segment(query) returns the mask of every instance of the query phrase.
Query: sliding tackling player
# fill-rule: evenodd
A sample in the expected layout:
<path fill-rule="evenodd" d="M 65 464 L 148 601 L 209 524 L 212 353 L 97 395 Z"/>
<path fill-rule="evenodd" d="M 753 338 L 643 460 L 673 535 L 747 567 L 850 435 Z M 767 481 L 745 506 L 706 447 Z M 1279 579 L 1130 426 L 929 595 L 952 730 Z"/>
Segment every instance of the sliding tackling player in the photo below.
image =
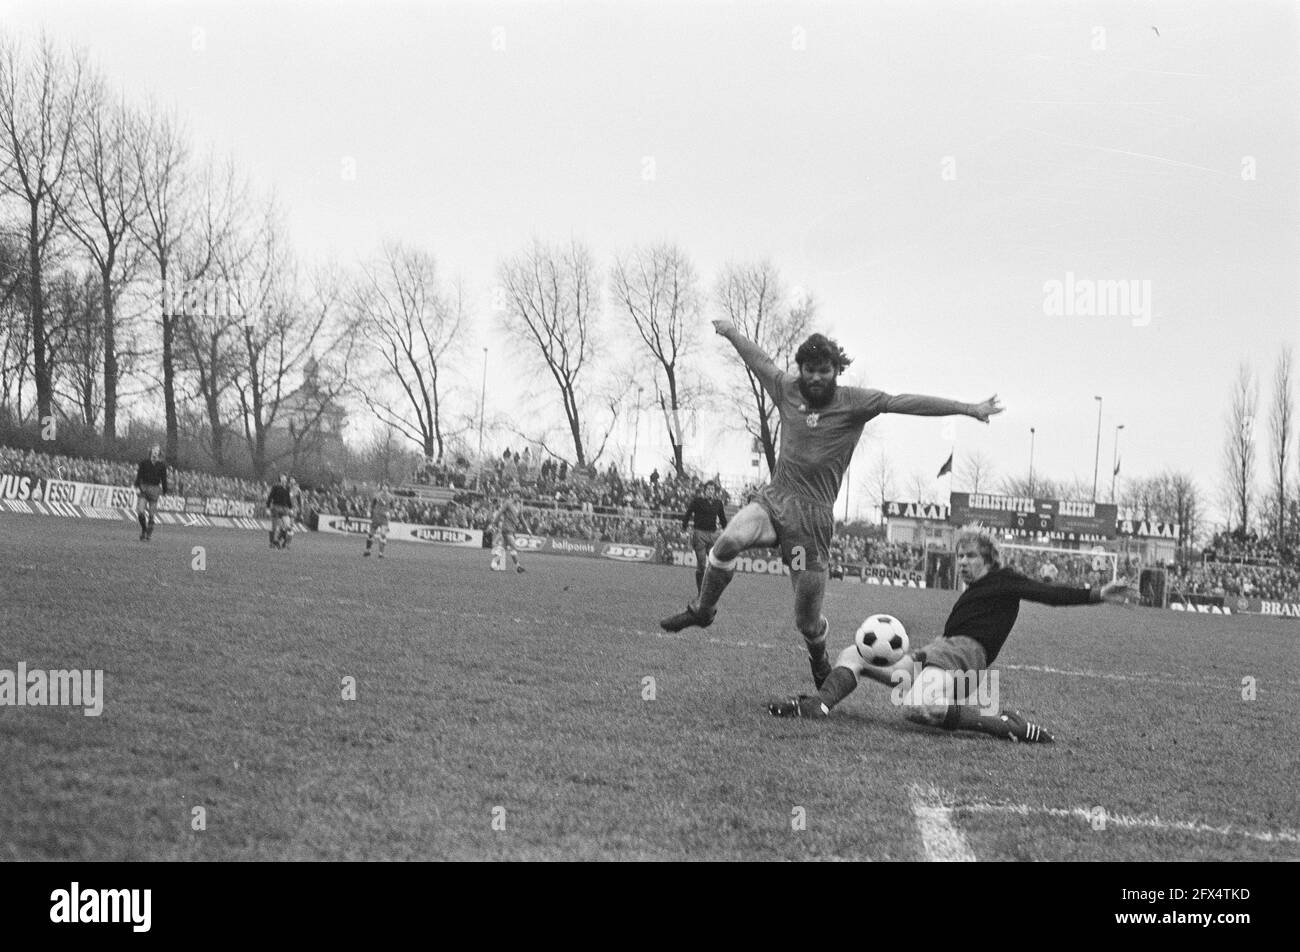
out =
<path fill-rule="evenodd" d="M 1042 583 L 1002 565 L 996 540 L 985 530 L 970 527 L 959 534 L 957 541 L 959 578 L 968 585 L 955 602 L 941 636 L 889 666 L 868 665 L 852 644 L 839 655 L 835 666 L 814 696 L 802 695 L 769 704 L 769 712 L 775 716 L 825 718 L 833 707 L 854 690 L 860 678 L 869 678 L 892 687 L 903 686 L 902 699 L 910 720 L 947 730 L 972 730 L 1015 741 L 1051 743 L 1054 735 L 1016 711 L 999 712 L 982 709 L 978 698 L 968 693 L 980 677 L 985 677 L 1017 620 L 1021 599 L 1053 606 L 1123 604 L 1135 593 L 1125 580 L 1116 580 L 1097 590 Z"/>

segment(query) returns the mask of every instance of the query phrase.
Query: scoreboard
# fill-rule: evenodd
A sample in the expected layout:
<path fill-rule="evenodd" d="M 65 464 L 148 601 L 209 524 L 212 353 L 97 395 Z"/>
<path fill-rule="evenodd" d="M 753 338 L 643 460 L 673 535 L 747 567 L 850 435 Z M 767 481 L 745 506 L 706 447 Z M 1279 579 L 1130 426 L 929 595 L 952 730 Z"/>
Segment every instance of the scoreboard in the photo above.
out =
<path fill-rule="evenodd" d="M 1017 512 L 1013 518 L 1011 527 L 1021 531 L 1036 532 L 1052 532 L 1055 527 L 1055 516 L 1051 513 L 1029 512 Z"/>
<path fill-rule="evenodd" d="M 957 526 L 975 523 L 990 527 L 1037 533 L 1059 532 L 1072 535 L 1115 538 L 1118 508 L 1115 504 L 1108 504 L 955 492 L 951 494 L 949 522 Z"/>

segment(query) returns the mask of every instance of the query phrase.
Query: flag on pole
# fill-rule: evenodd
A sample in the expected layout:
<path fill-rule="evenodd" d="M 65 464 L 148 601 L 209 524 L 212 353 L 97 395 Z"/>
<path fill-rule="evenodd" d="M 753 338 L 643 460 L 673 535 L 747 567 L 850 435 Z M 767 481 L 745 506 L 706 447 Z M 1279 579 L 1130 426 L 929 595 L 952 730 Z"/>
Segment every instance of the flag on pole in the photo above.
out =
<path fill-rule="evenodd" d="M 1113 472 L 1113 476 L 1117 476 L 1120 471 L 1122 462 L 1122 458 L 1118 458 L 1116 462 L 1115 467 Z"/>
<path fill-rule="evenodd" d="M 942 466 L 937 474 L 936 479 L 952 472 L 954 453 L 951 453 L 947 460 Z"/>

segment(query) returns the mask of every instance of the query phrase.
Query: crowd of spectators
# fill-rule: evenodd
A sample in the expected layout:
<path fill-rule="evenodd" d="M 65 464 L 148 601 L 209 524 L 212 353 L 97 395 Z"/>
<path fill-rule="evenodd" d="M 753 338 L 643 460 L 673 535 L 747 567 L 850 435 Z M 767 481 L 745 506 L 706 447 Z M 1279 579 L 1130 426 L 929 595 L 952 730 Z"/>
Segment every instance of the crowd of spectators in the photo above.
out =
<path fill-rule="evenodd" d="M 1169 587 L 1172 598 L 1187 595 L 1208 596 L 1228 599 L 1241 597 L 1296 602 L 1300 602 L 1300 570 L 1293 566 L 1271 566 L 1221 562 L 1216 561 L 1185 565 L 1175 565 L 1169 569 Z"/>
<path fill-rule="evenodd" d="M 690 530 L 681 528 L 682 513 L 706 481 L 696 476 L 661 475 L 656 468 L 646 479 L 622 475 L 615 467 L 572 467 L 566 460 L 539 459 L 527 447 L 521 453 L 510 449 L 477 467 L 461 456 L 450 464 L 428 461 L 412 474 L 411 484 L 456 488 L 455 501 L 435 502 L 413 495 L 396 495 L 389 514 L 395 522 L 490 530 L 496 499 L 507 492 L 522 499 L 525 528 L 533 535 L 690 548 Z M 1219 533 L 1205 549 L 1203 561 L 1165 566 L 1170 597 L 1197 596 L 1300 601 L 1300 568 L 1294 551 L 1256 533 Z M 132 485 L 137 468 L 134 463 L 63 456 L 0 446 L 0 472 L 25 473 L 38 477 L 114 485 Z M 832 540 L 831 562 L 924 571 L 925 553 L 922 547 L 839 533 Z M 1010 550 L 1004 562 L 1033 577 L 1073 586 L 1097 585 L 1109 580 L 1109 566 L 1099 572 L 1086 554 L 1073 558 L 1058 553 Z M 269 490 L 268 484 L 174 467 L 169 488 L 177 495 L 213 496 L 263 504 Z M 305 520 L 315 513 L 367 518 L 374 487 L 340 484 L 300 489 L 298 501 Z M 722 498 L 730 513 L 753 496 L 760 484 L 749 484 L 731 495 L 723 487 Z M 1121 558 L 1119 573 L 1135 579 L 1143 569 L 1136 559 Z"/>
<path fill-rule="evenodd" d="M 919 546 L 903 543 L 895 543 L 848 534 L 838 534 L 833 537 L 830 552 L 830 563 L 857 564 L 896 569 L 912 572 L 923 572 L 925 568 L 925 550 Z"/>
<path fill-rule="evenodd" d="M 1201 563 L 1169 566 L 1169 585 L 1172 598 L 1187 596 L 1203 596 L 1226 599 L 1245 598 L 1300 602 L 1300 566 L 1292 547 L 1278 544 L 1273 538 L 1262 538 L 1254 531 L 1246 532 L 1237 531 L 1218 533 L 1205 548 Z"/>
<path fill-rule="evenodd" d="M 138 464 L 126 462 L 63 456 L 0 446 L 0 469 L 27 473 L 44 479 L 60 479 L 97 484 L 131 486 L 135 479 Z M 266 484 L 189 469 L 169 468 L 169 491 L 174 494 L 224 498 L 263 503 L 270 489 Z"/>
<path fill-rule="evenodd" d="M 624 476 L 612 463 L 603 469 L 592 465 L 576 467 L 563 460 L 537 460 L 526 447 L 523 453 L 507 449 L 501 457 L 483 465 L 477 474 L 466 473 L 466 485 L 475 480 L 479 491 L 492 495 L 507 491 L 518 492 L 525 501 L 579 510 L 589 513 L 647 518 L 671 518 L 674 512 L 679 517 L 706 480 L 696 476 L 680 476 L 674 472 L 662 476 L 656 467 L 646 478 Z M 724 486 L 721 494 L 725 506 L 731 503 L 730 496 Z"/>

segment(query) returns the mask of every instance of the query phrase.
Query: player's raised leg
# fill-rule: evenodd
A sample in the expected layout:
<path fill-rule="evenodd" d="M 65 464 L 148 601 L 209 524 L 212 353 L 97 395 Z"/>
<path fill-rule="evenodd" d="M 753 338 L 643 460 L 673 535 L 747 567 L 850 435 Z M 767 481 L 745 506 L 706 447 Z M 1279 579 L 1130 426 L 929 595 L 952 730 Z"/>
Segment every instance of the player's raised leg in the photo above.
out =
<path fill-rule="evenodd" d="M 660 624 L 666 631 L 676 632 L 692 626 L 706 627 L 712 623 L 718 601 L 733 577 L 735 559 L 745 550 L 756 547 L 773 546 L 778 540 L 776 531 L 766 510 L 757 503 L 750 503 L 740 510 L 727 526 L 709 553 L 705 572 L 697 599 L 688 605 L 684 612 L 661 620 Z"/>

